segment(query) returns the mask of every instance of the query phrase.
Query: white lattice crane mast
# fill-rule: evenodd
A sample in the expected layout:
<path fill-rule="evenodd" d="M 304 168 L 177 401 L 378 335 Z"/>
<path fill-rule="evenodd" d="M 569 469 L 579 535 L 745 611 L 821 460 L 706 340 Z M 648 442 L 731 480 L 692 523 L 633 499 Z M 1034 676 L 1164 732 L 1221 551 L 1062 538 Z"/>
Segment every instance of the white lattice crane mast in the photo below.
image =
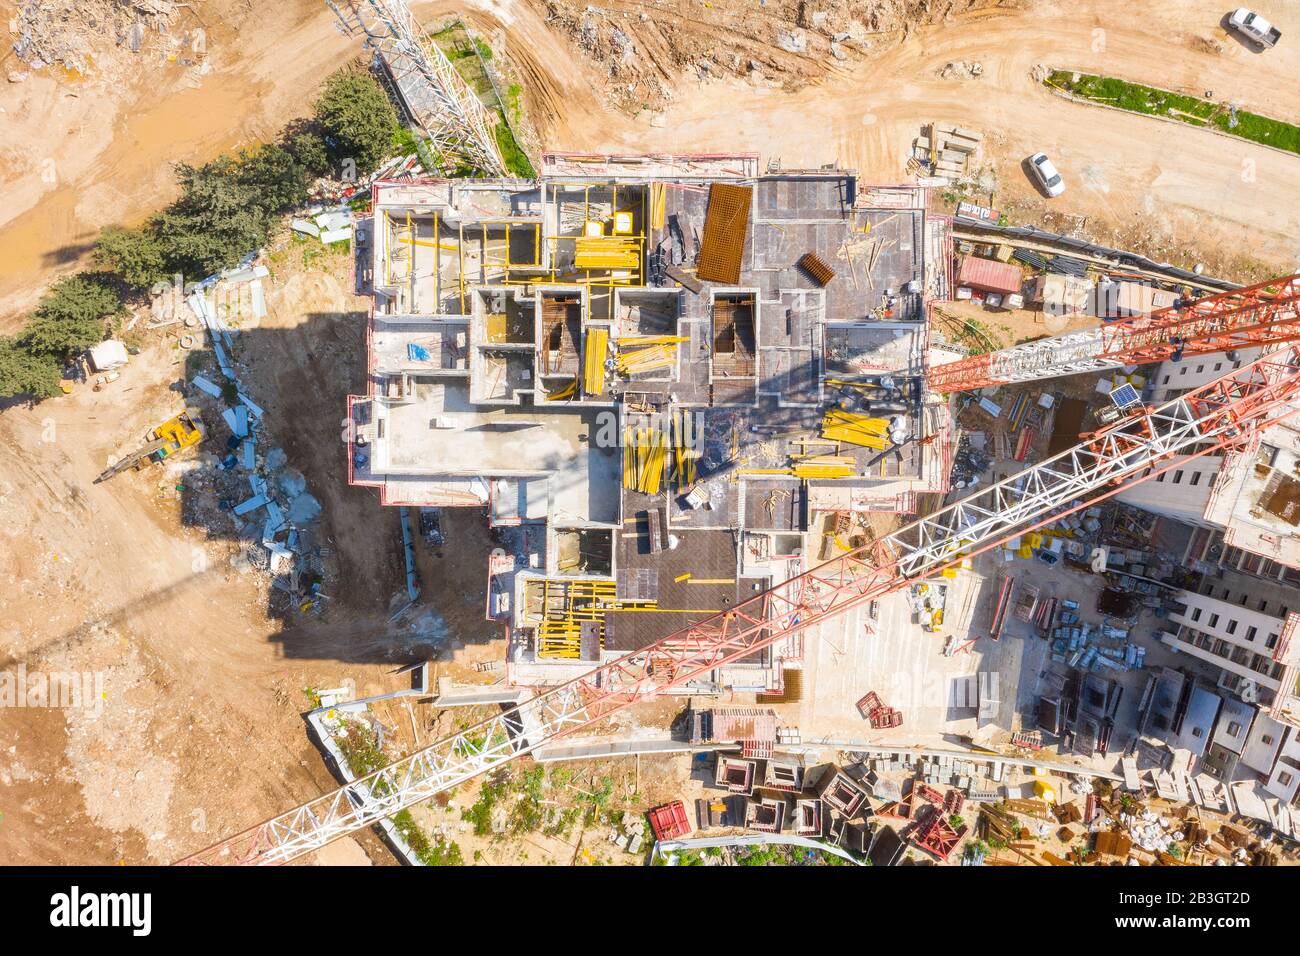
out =
<path fill-rule="evenodd" d="M 647 697 L 675 688 L 849 609 L 995 547 L 1010 538 L 1117 492 L 1126 482 L 1139 481 L 1173 467 L 1172 456 L 1195 456 L 1248 441 L 1256 431 L 1293 413 L 1290 402 L 1300 395 L 1300 352 L 1286 348 L 1157 408 L 1144 408 L 1063 453 L 916 522 L 887 537 L 822 564 L 726 611 L 589 672 L 586 676 L 540 694 L 503 713 L 181 861 L 194 864 L 262 864 L 286 862 L 421 801 Z"/>
<path fill-rule="evenodd" d="M 1112 322 L 1093 329 L 1069 333 L 932 367 L 926 372 L 927 386 L 938 392 L 966 391 L 993 385 L 1032 380 L 1261 346 L 1269 347 L 1300 340 L 1300 274 L 1214 295 L 1157 311 L 1147 316 Z"/>
<path fill-rule="evenodd" d="M 439 161 L 450 169 L 461 161 L 489 176 L 509 176 L 496 142 L 494 118 L 445 54 L 414 19 L 405 0 L 325 0 L 348 29 L 360 29 L 379 58 L 409 116 L 424 130 Z"/>

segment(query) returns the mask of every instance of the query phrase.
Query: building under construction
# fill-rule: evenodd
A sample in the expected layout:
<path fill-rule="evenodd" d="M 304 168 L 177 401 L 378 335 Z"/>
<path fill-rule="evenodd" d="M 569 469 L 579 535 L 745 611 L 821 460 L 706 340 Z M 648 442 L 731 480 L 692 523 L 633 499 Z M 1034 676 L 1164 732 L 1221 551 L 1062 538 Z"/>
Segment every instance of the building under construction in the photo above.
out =
<path fill-rule="evenodd" d="M 1264 799 L 1294 801 L 1300 765 L 1300 617 L 1283 596 L 1258 594 L 1258 616 L 1239 614 L 1258 585 L 1205 579 L 1195 529 L 1112 499 L 1137 485 L 1172 484 L 1208 458 L 1251 463 L 1254 487 L 1228 497 L 1260 522 L 1295 519 L 1285 480 L 1294 460 L 1260 441 L 1296 414 L 1300 375 L 1300 274 L 1241 288 L 1142 260 L 1121 264 L 1177 286 L 1171 306 L 990 352 L 928 339 L 933 302 L 975 297 L 949 282 L 950 234 L 963 255 L 1020 260 L 1038 271 L 1080 267 L 1007 242 L 973 242 L 945 218 L 925 214 L 924 187 L 861 188 L 847 170 L 759 171 L 753 156 L 623 157 L 550 155 L 541 180 L 384 183 L 375 186 L 367 274 L 375 299 L 368 333 L 369 393 L 350 398 L 350 477 L 395 506 L 483 508 L 503 545 L 487 562 L 487 614 L 507 630 L 512 688 L 474 690 L 461 703 L 499 703 L 505 708 L 197 854 L 189 862 L 284 862 L 568 736 L 567 754 L 628 753 L 646 741 L 571 737 L 652 696 L 732 691 L 763 706 L 715 709 L 669 746 L 726 750 L 711 784 L 735 797 L 758 786 L 779 793 L 745 809 L 744 825 L 775 834 L 808 788 L 789 759 L 815 739 L 862 741 L 855 766 L 875 797 L 903 806 L 899 769 L 925 777 L 921 797 L 946 811 L 915 819 L 914 844 L 946 860 L 966 831 L 941 823 L 961 802 L 936 788 L 952 785 L 980 804 L 1009 796 L 1005 762 L 1048 745 L 1079 763 L 1049 765 L 1055 773 L 1105 775 L 1138 793 L 1148 773 L 1162 798 L 1185 786 L 1216 807 L 1229 780 L 1237 807 L 1290 834 L 1292 818 L 1275 815 Z M 1189 360 L 1226 363 L 1217 377 L 1160 399 L 1140 368 Z M 844 823 L 856 776 L 816 795 Z M 1018 797 L 1007 805 L 1043 817 L 1046 807 Z M 1054 801 L 1053 785 L 1035 778 L 1032 793 Z"/>
<path fill-rule="evenodd" d="M 371 269 L 374 300 L 368 335 L 369 394 L 351 397 L 351 483 L 376 486 L 389 506 L 482 508 L 511 549 L 490 562 L 487 613 L 509 631 L 513 680 L 533 686 L 560 682 L 728 608 L 865 541 L 870 514 L 915 512 L 919 494 L 946 491 L 951 441 L 944 400 L 925 404 L 922 377 L 928 299 L 948 296 L 947 219 L 926 215 L 920 187 L 866 188 L 850 170 L 760 171 L 755 155 L 633 157 L 556 154 L 545 157 L 539 181 L 469 180 L 377 184 L 374 188 Z M 781 691 L 783 664 L 800 658 L 799 642 L 787 640 L 719 669 L 689 690 Z"/>

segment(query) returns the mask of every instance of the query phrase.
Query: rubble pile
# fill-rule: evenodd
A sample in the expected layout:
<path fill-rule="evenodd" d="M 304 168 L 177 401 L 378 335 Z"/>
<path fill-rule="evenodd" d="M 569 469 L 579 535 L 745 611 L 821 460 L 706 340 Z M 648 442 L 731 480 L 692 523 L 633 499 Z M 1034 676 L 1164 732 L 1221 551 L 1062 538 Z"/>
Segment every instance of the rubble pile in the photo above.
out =
<path fill-rule="evenodd" d="M 10 33 L 15 37 L 13 48 L 18 58 L 35 71 L 53 63 L 80 73 L 87 73 L 95 58 L 95 51 L 107 40 L 119 47 L 138 53 L 144 48 L 151 34 L 156 36 L 166 32 L 179 6 L 169 0 L 30 0 L 20 5 L 16 15 L 9 23 Z M 23 74 L 11 72 L 10 80 L 22 79 Z"/>
<path fill-rule="evenodd" d="M 1187 835 L 1178 827 L 1181 822 L 1158 814 L 1150 810 L 1144 810 L 1136 814 L 1120 813 L 1120 820 L 1136 845 L 1152 853 L 1169 852 L 1172 845 L 1183 843 Z"/>
<path fill-rule="evenodd" d="M 284 612 L 321 612 L 326 552 L 319 547 L 313 525 L 321 512 L 320 502 L 308 492 L 305 477 L 287 465 L 287 457 L 281 448 L 267 448 L 264 411 L 243 391 L 234 354 L 239 320 L 265 317 L 265 302 L 261 281 L 269 276 L 266 267 L 253 265 L 258 253 L 251 253 L 239 266 L 215 275 L 194 286 L 184 302 L 208 332 L 219 375 L 190 374 L 189 385 L 208 422 L 224 421 L 228 435 L 224 450 L 204 456 L 199 467 L 187 475 L 185 485 L 191 491 L 189 509 L 209 526 L 223 514 L 232 524 L 240 545 L 231 558 L 231 566 L 242 573 L 256 572 L 270 576 L 272 608 Z M 215 504 L 216 514 L 202 513 Z"/>
<path fill-rule="evenodd" d="M 664 109 L 677 93 L 668 78 L 686 75 L 705 81 L 734 77 L 796 90 L 814 82 L 841 64 L 883 50 L 916 27 L 971 11 L 996 6 L 1001 0 L 883 0 L 865 5 L 855 0 L 825 0 L 815 5 L 799 0 L 717 0 L 694 7 L 691 17 L 672 16 L 663 0 L 611 0 L 596 6 L 583 0 L 547 0 L 547 22 L 569 36 L 584 55 L 607 71 L 609 81 L 603 94 L 617 107 L 633 115 L 644 109 L 654 112 Z M 979 76 L 980 64 L 960 64 L 963 76 Z"/>

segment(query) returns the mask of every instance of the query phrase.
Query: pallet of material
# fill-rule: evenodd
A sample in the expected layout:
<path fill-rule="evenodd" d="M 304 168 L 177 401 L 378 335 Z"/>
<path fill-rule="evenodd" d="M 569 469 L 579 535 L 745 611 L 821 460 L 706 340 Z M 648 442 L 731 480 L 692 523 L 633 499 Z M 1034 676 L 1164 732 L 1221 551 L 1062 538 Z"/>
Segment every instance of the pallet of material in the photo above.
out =
<path fill-rule="evenodd" d="M 960 139 L 954 139 L 949 135 L 940 133 L 933 140 L 928 136 L 923 135 L 915 138 L 913 144 L 915 149 L 924 151 L 928 155 L 932 146 L 940 151 L 940 158 L 950 159 L 964 162 L 968 156 L 974 152 L 977 147 L 975 143 Z M 951 154 L 943 157 L 942 153 Z"/>
<path fill-rule="evenodd" d="M 1132 840 L 1126 834 L 1106 831 L 1094 834 L 1094 850 L 1099 854 L 1121 858 L 1127 858 L 1133 846 Z"/>
<path fill-rule="evenodd" d="M 1042 801 L 1029 799 L 1009 799 L 1004 803 L 1011 812 L 1051 822 L 1054 819 L 1049 806 Z"/>
<path fill-rule="evenodd" d="M 952 137 L 969 140 L 977 143 L 982 141 L 983 134 L 977 131 L 967 129 L 951 125 L 940 124 L 935 126 L 936 132 Z"/>

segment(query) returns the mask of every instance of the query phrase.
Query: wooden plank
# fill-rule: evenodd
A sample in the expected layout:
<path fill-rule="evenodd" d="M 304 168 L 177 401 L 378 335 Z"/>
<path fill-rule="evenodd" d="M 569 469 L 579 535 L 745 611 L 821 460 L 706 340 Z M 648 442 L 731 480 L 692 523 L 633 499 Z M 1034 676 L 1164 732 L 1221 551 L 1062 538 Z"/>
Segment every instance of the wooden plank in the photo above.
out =
<path fill-rule="evenodd" d="M 1046 804 L 1036 800 L 1007 799 L 1006 805 L 1012 812 L 1042 820 L 1053 821 L 1054 817 Z"/>
<path fill-rule="evenodd" d="M 657 554 L 661 552 L 662 548 L 660 517 L 659 509 L 653 508 L 647 511 L 648 532 L 650 553 Z"/>
<path fill-rule="evenodd" d="M 696 279 L 695 276 L 675 266 L 669 265 L 665 267 L 665 275 L 685 288 L 689 291 L 695 294 L 699 294 L 703 288 L 703 284 Z"/>

